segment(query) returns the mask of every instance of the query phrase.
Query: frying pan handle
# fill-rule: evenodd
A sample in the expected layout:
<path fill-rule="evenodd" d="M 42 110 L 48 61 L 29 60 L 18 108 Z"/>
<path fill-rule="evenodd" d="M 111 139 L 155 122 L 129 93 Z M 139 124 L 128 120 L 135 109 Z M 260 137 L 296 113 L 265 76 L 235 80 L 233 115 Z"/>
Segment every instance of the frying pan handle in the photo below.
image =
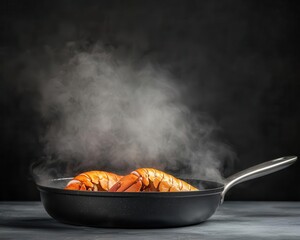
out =
<path fill-rule="evenodd" d="M 222 193 L 222 198 L 221 202 L 223 202 L 224 198 L 225 195 L 230 188 L 239 183 L 246 181 L 266 175 L 280 170 L 289 166 L 295 162 L 297 160 L 297 156 L 285 156 L 287 157 L 283 157 L 268 161 L 257 165 L 237 173 L 231 176 L 226 179 L 224 185 L 224 189 Z"/>

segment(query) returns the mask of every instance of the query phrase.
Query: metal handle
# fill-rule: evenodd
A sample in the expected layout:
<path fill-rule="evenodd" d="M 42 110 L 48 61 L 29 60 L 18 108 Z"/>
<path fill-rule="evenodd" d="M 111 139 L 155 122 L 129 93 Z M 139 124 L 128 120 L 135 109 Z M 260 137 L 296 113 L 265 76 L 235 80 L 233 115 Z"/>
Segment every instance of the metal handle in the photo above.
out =
<path fill-rule="evenodd" d="M 246 181 L 266 175 L 280 170 L 289 166 L 294 163 L 297 159 L 297 156 L 285 156 L 287 157 L 283 157 L 269 161 L 257 165 L 237 173 L 231 176 L 226 179 L 224 185 L 224 189 L 222 193 L 222 198 L 221 202 L 223 202 L 224 198 L 225 195 L 230 188 L 239 183 Z"/>

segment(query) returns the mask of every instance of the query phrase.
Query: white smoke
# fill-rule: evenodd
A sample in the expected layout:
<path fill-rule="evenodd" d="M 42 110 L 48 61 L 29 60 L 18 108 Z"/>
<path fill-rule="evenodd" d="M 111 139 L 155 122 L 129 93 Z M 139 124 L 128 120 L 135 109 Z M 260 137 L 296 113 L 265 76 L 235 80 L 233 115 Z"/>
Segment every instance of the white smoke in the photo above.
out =
<path fill-rule="evenodd" d="M 205 114 L 197 115 L 192 113 L 182 102 L 179 89 L 170 73 L 150 63 L 140 62 L 126 59 L 115 54 L 113 50 L 105 50 L 97 45 L 93 50 L 77 52 L 70 57 L 60 66 L 53 69 L 54 77 L 47 79 L 41 86 L 42 100 L 40 105 L 43 116 L 48 121 L 48 128 L 43 138 L 46 156 L 55 156 L 55 161 L 66 162 L 76 162 L 77 168 L 71 169 L 74 173 L 81 168 L 91 168 L 97 169 L 116 168 L 121 172 L 133 170 L 139 167 L 152 167 L 206 179 L 221 180 L 220 172 L 224 159 L 231 159 L 233 155 L 230 147 L 214 138 L 214 133 L 217 128 L 213 120 Z"/>

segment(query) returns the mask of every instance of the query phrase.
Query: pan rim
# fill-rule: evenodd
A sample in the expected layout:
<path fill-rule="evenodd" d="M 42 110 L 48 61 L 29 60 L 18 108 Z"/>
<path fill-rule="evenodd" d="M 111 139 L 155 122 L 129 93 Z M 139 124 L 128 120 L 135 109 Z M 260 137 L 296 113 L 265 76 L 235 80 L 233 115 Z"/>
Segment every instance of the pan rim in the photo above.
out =
<path fill-rule="evenodd" d="M 191 197 L 208 195 L 221 194 L 224 189 L 224 184 L 217 182 L 198 179 L 188 179 L 191 180 L 195 180 L 208 183 L 213 183 L 219 185 L 218 187 L 204 190 L 194 191 L 171 192 L 96 192 L 88 191 L 70 190 L 42 185 L 43 184 L 36 183 L 37 187 L 40 192 L 49 192 L 66 195 L 88 196 L 95 197 L 112 197 L 133 198 L 166 197 Z M 47 181 L 60 181 L 73 179 L 72 178 L 62 178 L 50 179 Z"/>

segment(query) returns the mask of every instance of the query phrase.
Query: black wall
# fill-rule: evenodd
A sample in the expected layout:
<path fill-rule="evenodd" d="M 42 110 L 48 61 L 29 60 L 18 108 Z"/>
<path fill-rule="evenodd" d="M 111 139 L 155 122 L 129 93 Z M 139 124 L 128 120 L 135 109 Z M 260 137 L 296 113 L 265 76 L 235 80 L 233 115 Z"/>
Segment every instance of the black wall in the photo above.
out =
<path fill-rule="evenodd" d="M 41 117 L 35 106 L 39 98 L 39 92 L 32 69 L 40 70 L 47 64 L 49 56 L 47 49 L 63 49 L 68 42 L 81 42 L 85 44 L 92 44 L 98 41 L 115 48 L 121 47 L 141 58 L 147 58 L 159 65 L 166 67 L 178 79 L 188 105 L 194 112 L 206 112 L 213 117 L 222 129 L 226 141 L 235 149 L 238 159 L 232 168 L 225 171 L 227 175 L 267 160 L 286 155 L 299 155 L 300 114 L 299 109 L 300 95 L 299 68 L 299 42 L 296 37 L 299 27 L 299 8 L 296 1 L 120 1 L 16 1 L 3 0 L 0 4 L 1 18 L 0 62 L 1 148 L 0 169 L 1 189 L 0 200 L 38 200 L 38 193 L 29 172 L 29 165 L 40 156 L 43 150 L 38 137 L 43 129 Z M 300 200 L 299 162 L 288 169 L 238 186 L 228 194 L 228 200 Z"/>

